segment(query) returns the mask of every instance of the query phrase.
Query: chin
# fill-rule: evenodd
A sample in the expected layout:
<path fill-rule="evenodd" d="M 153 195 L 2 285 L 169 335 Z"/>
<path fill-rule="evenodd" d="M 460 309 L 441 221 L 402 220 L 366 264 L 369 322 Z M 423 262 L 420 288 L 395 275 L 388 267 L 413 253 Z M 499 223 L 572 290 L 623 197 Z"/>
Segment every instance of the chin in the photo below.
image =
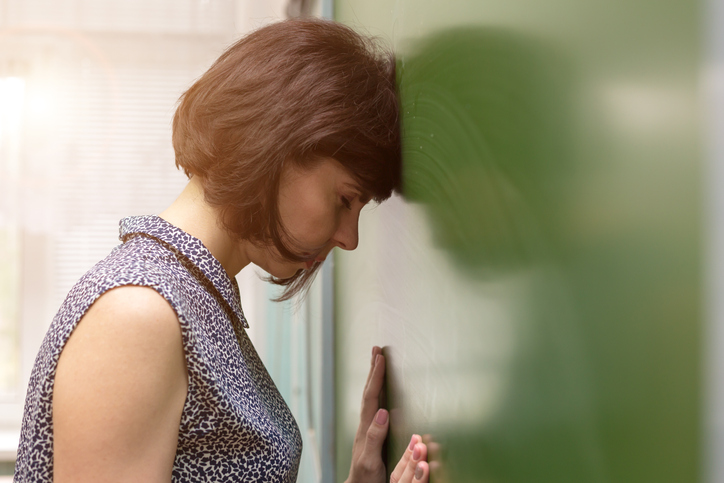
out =
<path fill-rule="evenodd" d="M 299 268 L 289 268 L 283 267 L 285 268 L 280 268 L 276 270 L 268 272 L 275 278 L 280 279 L 286 279 L 290 278 L 303 271 L 305 269 Z"/>

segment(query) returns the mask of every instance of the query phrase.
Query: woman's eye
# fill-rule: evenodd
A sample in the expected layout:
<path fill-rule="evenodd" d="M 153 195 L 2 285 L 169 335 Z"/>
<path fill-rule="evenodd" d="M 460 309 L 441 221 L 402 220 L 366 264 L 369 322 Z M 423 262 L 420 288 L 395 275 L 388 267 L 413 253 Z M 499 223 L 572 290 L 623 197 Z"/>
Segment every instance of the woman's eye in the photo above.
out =
<path fill-rule="evenodd" d="M 347 209 L 351 209 L 351 201 L 350 199 L 346 197 L 342 197 L 341 199 L 343 204 L 344 204 Z"/>

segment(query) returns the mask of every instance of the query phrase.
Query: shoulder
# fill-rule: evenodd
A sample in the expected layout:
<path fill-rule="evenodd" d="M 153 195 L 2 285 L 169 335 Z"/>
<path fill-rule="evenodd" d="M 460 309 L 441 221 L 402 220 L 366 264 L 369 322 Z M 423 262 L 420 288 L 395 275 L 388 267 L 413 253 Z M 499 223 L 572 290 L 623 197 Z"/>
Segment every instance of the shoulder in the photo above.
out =
<path fill-rule="evenodd" d="M 107 337 L 109 332 L 141 335 L 139 331 L 163 330 L 167 333 L 176 332 L 180 341 L 181 335 L 177 310 L 184 306 L 189 294 L 183 288 L 183 281 L 172 257 L 166 257 L 152 244 L 143 248 L 131 247 L 126 243 L 115 248 L 109 256 L 99 262 L 83 275 L 68 293 L 52 322 L 42 351 L 57 361 L 58 354 L 63 354 L 88 332 L 93 332 L 94 337 Z"/>
<path fill-rule="evenodd" d="M 123 360 L 125 368 L 132 367 L 139 364 L 139 357 L 145 359 L 144 364 L 148 363 L 148 356 L 154 356 L 155 365 L 160 367 L 177 362 L 178 355 L 183 354 L 182 335 L 177 316 L 171 305 L 153 288 L 141 286 L 126 285 L 109 290 L 101 295 L 90 307 L 80 320 L 63 348 L 59 362 L 59 372 L 62 372 L 63 362 L 67 365 L 94 361 L 101 362 L 113 359 Z M 112 366 L 104 369 L 110 371 L 115 370 Z"/>
<path fill-rule="evenodd" d="M 167 300 L 151 287 L 125 285 L 110 290 L 101 295 L 90 307 L 80 320 L 67 342 L 61 354 L 59 365 L 66 359 L 106 358 L 111 357 L 124 359 L 133 366 L 135 359 L 147 353 L 157 354 L 157 364 L 164 365 L 179 352 L 183 352 L 181 331 L 176 313 Z"/>
<path fill-rule="evenodd" d="M 170 303 L 158 292 L 153 288 L 145 286 L 129 285 L 124 285 L 108 290 L 96 299 L 81 318 L 70 339 L 77 339 L 79 334 L 91 334 L 101 339 L 106 339 L 124 335 L 130 337 L 143 334 L 147 336 L 152 334 L 172 336 L 177 333 L 180 338 L 180 330 L 176 313 Z M 73 341 L 69 339 L 68 344 Z"/>
<path fill-rule="evenodd" d="M 177 326 L 177 316 L 171 304 L 157 291 L 153 287 L 134 285 L 123 285 L 107 291 L 96 300 L 81 320 L 86 321 L 90 319 L 99 321 L 105 324 L 127 326 L 132 329 L 137 325 L 160 329 L 170 325 Z"/>
<path fill-rule="evenodd" d="M 177 273 L 183 269 L 174 255 L 155 241 L 144 237 L 136 237 L 116 247 L 108 256 L 93 267 L 86 275 L 96 283 L 105 284 L 117 282 L 134 285 L 148 285 L 143 281 L 158 282 L 167 282 L 175 279 Z"/>

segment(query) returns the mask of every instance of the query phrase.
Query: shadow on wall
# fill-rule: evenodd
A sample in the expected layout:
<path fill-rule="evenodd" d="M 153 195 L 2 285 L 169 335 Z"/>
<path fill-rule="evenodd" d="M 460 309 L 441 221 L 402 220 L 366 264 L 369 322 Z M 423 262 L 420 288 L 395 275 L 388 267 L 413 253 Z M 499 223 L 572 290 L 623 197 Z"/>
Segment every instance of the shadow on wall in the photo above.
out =
<path fill-rule="evenodd" d="M 401 61 L 398 67 L 401 96 L 405 199 L 423 205 L 432 229 L 434 242 L 448 254 L 460 273 L 476 283 L 515 277 L 526 288 L 518 289 L 516 303 L 526 307 L 525 336 L 512 358 L 505 400 L 491 421 L 470 421 L 467 428 L 436 427 L 433 434 L 424 436 L 430 444 L 433 481 L 517 481 L 600 482 L 604 473 L 591 405 L 592 397 L 582 337 L 565 277 L 560 272 L 560 256 L 566 249 L 559 218 L 562 199 L 559 189 L 572 171 L 570 118 L 572 75 L 562 56 L 538 42 L 503 30 L 469 28 L 442 32 L 428 38 Z M 467 320 L 449 330 L 466 330 L 469 337 L 483 337 L 486 333 Z M 395 397 L 404 397 L 390 380 L 389 395 L 393 408 L 403 406 Z"/>
<path fill-rule="evenodd" d="M 700 453 L 702 280 L 701 165 L 698 140 L 697 79 L 688 61 L 675 64 L 695 47 L 685 44 L 667 67 L 651 74 L 656 58 L 637 50 L 617 52 L 615 56 L 593 56 L 500 29 L 466 28 L 441 32 L 422 39 L 400 57 L 399 78 L 401 96 L 405 200 L 419 204 L 435 243 L 456 270 L 431 270 L 427 260 L 407 260 L 412 267 L 398 289 L 402 316 L 415 314 L 403 327 L 429 351 L 415 361 L 423 370 L 391 355 L 387 394 L 391 407 L 409 410 L 392 428 L 393 444 L 399 451 L 406 442 L 394 432 L 412 417 L 423 422 L 435 443 L 431 458 L 436 482 L 512 482 L 699 481 Z M 404 239 L 407 245 L 398 247 L 408 259 L 418 240 Z M 397 354 L 413 359 L 398 335 Z M 439 272 L 455 280 L 424 279 Z"/>
<path fill-rule="evenodd" d="M 561 248 L 555 237 L 555 201 L 557 184 L 570 167 L 568 139 L 569 128 L 568 101 L 570 76 L 562 59 L 536 42 L 501 30 L 471 29 L 445 31 L 429 38 L 398 65 L 402 107 L 404 178 L 404 195 L 407 200 L 424 204 L 429 214 L 437 244 L 449 252 L 462 269 L 484 277 L 539 262 Z"/>

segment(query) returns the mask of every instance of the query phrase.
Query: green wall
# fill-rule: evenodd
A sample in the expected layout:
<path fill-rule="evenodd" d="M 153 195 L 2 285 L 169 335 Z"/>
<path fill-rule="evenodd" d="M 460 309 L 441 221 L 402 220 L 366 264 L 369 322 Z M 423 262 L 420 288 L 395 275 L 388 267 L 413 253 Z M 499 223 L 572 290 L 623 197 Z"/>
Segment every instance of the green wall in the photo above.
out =
<path fill-rule="evenodd" d="M 702 161 L 699 119 L 700 4 L 687 0 L 448 0 L 337 0 L 334 18 L 386 40 L 397 52 L 403 128 L 404 194 L 362 214 L 359 247 L 354 253 L 336 253 L 336 345 L 337 481 L 346 476 L 371 345 L 384 345 L 388 359 L 387 405 L 391 410 L 390 462 L 397 460 L 413 432 L 425 434 L 432 447 L 433 482 L 693 482 L 701 480 L 702 304 Z"/>

